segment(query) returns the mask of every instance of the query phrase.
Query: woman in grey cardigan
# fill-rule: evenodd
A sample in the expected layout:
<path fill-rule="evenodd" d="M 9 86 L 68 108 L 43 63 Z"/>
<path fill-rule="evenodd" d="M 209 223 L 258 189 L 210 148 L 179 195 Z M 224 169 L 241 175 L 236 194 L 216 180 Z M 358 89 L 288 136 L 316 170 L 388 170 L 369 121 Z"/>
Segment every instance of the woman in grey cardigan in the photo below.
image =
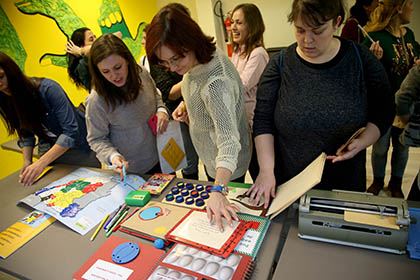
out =
<path fill-rule="evenodd" d="M 148 124 L 149 118 L 156 112 L 158 133 L 163 133 L 167 128 L 169 117 L 160 96 L 157 91 L 152 79 L 147 71 L 139 66 L 122 40 L 111 34 L 105 34 L 95 41 L 90 51 L 89 62 L 90 71 L 92 76 L 93 88 L 86 101 L 86 118 L 88 134 L 87 139 L 90 146 L 96 153 L 99 160 L 105 164 L 117 166 L 116 171 L 121 172 L 123 162 L 128 171 L 141 174 L 159 172 L 160 170 L 158 163 L 159 159 L 156 143 L 156 138 Z"/>

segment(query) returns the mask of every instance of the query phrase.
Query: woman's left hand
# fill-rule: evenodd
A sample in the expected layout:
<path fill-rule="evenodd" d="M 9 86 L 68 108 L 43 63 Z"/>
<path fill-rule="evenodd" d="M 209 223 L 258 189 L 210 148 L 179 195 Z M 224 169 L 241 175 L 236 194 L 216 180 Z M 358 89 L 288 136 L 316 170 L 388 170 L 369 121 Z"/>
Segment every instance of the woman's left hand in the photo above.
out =
<path fill-rule="evenodd" d="M 25 186 L 29 186 L 33 184 L 34 182 L 44 170 L 45 169 L 47 165 L 44 164 L 42 160 L 39 160 L 31 164 L 22 170 L 20 176 L 19 174 L 19 178 L 18 182 L 24 185 Z"/>
<path fill-rule="evenodd" d="M 220 231 L 223 232 L 223 227 L 222 218 L 224 217 L 229 225 L 233 227 L 232 219 L 237 221 L 238 219 L 236 212 L 240 209 L 235 205 L 231 204 L 223 194 L 218 192 L 212 192 L 209 199 L 207 201 L 207 215 L 211 224 L 215 221 Z"/>
<path fill-rule="evenodd" d="M 76 45 L 70 40 L 69 40 L 66 45 L 66 49 L 65 50 L 66 52 L 78 57 L 82 55 L 82 49 Z"/>
<path fill-rule="evenodd" d="M 156 113 L 157 119 L 157 133 L 159 134 L 163 134 L 167 129 L 169 121 L 169 115 L 161 111 Z"/>
<path fill-rule="evenodd" d="M 332 163 L 347 160 L 352 158 L 363 149 L 367 146 L 361 140 L 356 138 L 347 146 L 347 148 L 341 151 L 337 151 L 336 155 L 333 155 L 327 156 L 327 160 L 328 159 L 332 160 Z"/>

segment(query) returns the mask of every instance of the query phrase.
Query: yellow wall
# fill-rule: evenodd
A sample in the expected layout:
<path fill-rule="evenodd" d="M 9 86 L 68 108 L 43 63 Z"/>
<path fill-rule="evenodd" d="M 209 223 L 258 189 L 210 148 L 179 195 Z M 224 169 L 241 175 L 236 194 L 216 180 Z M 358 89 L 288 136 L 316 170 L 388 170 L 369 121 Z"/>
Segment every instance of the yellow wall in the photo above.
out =
<path fill-rule="evenodd" d="M 14 27 L 27 54 L 25 65 L 25 73 L 29 76 L 47 77 L 56 81 L 62 86 L 76 107 L 77 105 L 84 101 L 88 93 L 84 90 L 78 89 L 70 82 L 65 68 L 51 65 L 41 66 L 39 62 L 40 57 L 45 53 L 64 54 L 64 50 L 66 42 L 66 37 L 59 29 L 54 20 L 41 15 L 27 15 L 20 12 L 15 6 L 13 0 L 2 0 L 0 4 Z M 128 28 L 132 36 L 136 36 L 137 29 L 139 22 L 150 22 L 157 10 L 157 6 L 155 1 L 142 0 L 138 1 L 124 0 L 117 0 Z M 84 22 L 97 36 L 101 35 L 101 31 L 96 19 L 100 16 L 100 7 L 103 0 L 64 0 Z M 21 166 L 23 162 L 21 154 L 14 152 L 10 152 L 0 149 L 0 179 L 18 170 Z M 8 137 L 3 122 L 0 125 L 0 142 L 3 143 L 15 137 Z M 50 0 L 42 0 L 47 3 Z"/>

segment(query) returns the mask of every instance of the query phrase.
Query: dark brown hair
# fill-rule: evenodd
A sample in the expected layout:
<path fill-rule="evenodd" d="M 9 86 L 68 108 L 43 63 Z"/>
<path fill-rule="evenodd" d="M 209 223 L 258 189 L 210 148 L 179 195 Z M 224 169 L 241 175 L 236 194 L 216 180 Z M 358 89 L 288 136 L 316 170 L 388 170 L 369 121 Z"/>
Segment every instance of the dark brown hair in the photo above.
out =
<path fill-rule="evenodd" d="M 82 87 L 88 90 L 89 91 L 90 89 L 86 87 L 83 83 L 83 82 L 76 73 L 76 69 L 80 61 L 83 57 L 81 56 L 76 56 L 72 54 L 68 53 L 67 56 L 68 67 L 67 69 L 69 76 L 74 83 L 75 83 L 77 87 Z M 75 45 L 79 47 L 83 47 L 85 42 L 85 33 L 90 29 L 86 27 L 84 27 L 76 30 L 72 33 L 71 40 Z"/>
<path fill-rule="evenodd" d="M 137 97 L 142 84 L 139 74 L 141 70 L 130 51 L 121 39 L 112 34 L 104 34 L 93 42 L 89 55 L 89 66 L 92 77 L 92 86 L 98 94 L 103 97 L 108 106 L 114 107 L 119 104 L 133 102 Z M 128 71 L 128 76 L 125 84 L 123 88 L 117 87 L 106 79 L 99 70 L 97 66 L 99 62 L 114 54 L 119 56 L 127 61 Z"/>
<path fill-rule="evenodd" d="M 47 138 L 42 123 L 46 110 L 44 105 L 39 95 L 38 88 L 39 84 L 42 79 L 37 79 L 33 81 L 26 76 L 19 67 L 14 60 L 4 53 L 0 51 L 0 66 L 5 73 L 7 79 L 10 96 L 3 93 L 0 94 L 0 114 L 2 117 L 9 135 L 12 135 L 17 133 L 20 138 L 28 136 L 28 133 L 37 135 L 42 138 Z"/>
<path fill-rule="evenodd" d="M 292 23 L 300 16 L 304 24 L 308 26 L 316 27 L 320 26 L 324 24 L 328 21 L 332 19 L 334 24 L 335 25 L 339 16 L 341 16 L 341 20 L 340 25 L 344 20 L 345 12 L 342 0 L 294 0 L 292 6 L 292 10 L 288 16 L 288 22 Z"/>
<path fill-rule="evenodd" d="M 199 63 L 203 64 L 207 63 L 211 60 L 216 49 L 213 37 L 206 36 L 196 22 L 189 16 L 177 8 L 163 7 L 153 19 L 147 30 L 146 51 L 149 61 L 152 65 L 160 63 L 156 53 L 161 46 L 165 45 L 177 54 L 183 56 L 185 52 L 192 51 L 195 53 L 196 58 Z"/>
<path fill-rule="evenodd" d="M 257 6 L 253 4 L 249 3 L 239 4 L 233 9 L 232 16 L 237 10 L 241 9 L 244 15 L 245 21 L 248 27 L 248 34 L 246 39 L 245 37 L 245 48 L 244 53 L 245 57 L 249 56 L 253 49 L 260 46 L 264 47 L 263 35 L 265 28 L 264 22 L 261 14 Z M 230 33 L 231 39 L 234 50 L 237 51 L 240 46 L 233 41 L 232 37 L 232 33 Z"/>

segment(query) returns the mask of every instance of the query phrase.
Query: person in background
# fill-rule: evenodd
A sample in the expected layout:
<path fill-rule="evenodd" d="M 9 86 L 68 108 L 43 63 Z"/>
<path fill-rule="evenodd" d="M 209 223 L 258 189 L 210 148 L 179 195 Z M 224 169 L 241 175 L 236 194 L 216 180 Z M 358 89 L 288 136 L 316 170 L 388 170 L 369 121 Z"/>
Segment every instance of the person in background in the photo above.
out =
<path fill-rule="evenodd" d="M 68 66 L 67 70 L 71 80 L 75 83 L 77 87 L 82 87 L 90 92 L 91 88 L 91 78 L 89 70 L 87 53 L 88 54 L 91 46 L 96 39 L 96 37 L 93 33 L 89 28 L 84 27 L 76 30 L 72 33 L 71 40 L 68 41 L 66 47 Z"/>
<path fill-rule="evenodd" d="M 402 83 L 400 88 L 397 92 L 395 97 L 396 105 L 396 110 L 397 116 L 403 124 L 408 125 L 408 121 L 413 129 L 410 131 L 414 135 L 409 135 L 412 139 L 411 143 L 420 148 L 420 63 L 410 70 L 408 74 Z M 408 194 L 407 200 L 413 200 L 420 201 L 420 169 Z"/>
<path fill-rule="evenodd" d="M 367 48 L 344 38 L 333 36 L 345 16 L 342 0 L 294 0 L 288 21 L 294 24 L 296 42 L 280 53 L 272 56 L 259 81 L 253 129 L 260 171 L 256 181 L 247 193 L 255 205 L 264 197 L 264 207 L 268 207 L 271 198 L 275 196 L 276 186 L 292 178 L 298 174 L 323 152 L 328 154 L 320 184 L 315 188 L 326 189 L 340 189 L 365 192 L 366 188 L 366 156 L 365 149 L 376 141 L 389 127 L 394 116 L 394 104 L 383 66 Z M 339 153 L 339 148 L 362 126 L 366 129 L 344 150 Z"/>
<path fill-rule="evenodd" d="M 362 43 L 370 48 L 370 49 L 381 62 L 386 70 L 389 81 L 391 85 L 392 94 L 396 93 L 409 70 L 415 63 L 419 55 L 419 44 L 415 41 L 414 34 L 409 28 L 403 25 L 410 23 L 410 18 L 414 9 L 413 4 L 413 0 L 382 0 L 377 7 L 371 14 L 371 19 L 364 28 L 376 43 L 372 44 L 366 37 Z M 371 159 L 373 171 L 374 179 L 367 191 L 374 194 L 378 194 L 384 187 L 384 182 L 388 151 L 392 140 L 391 171 L 391 176 L 388 187 L 393 197 L 404 197 L 401 189 L 402 183 L 402 179 L 408 159 L 408 148 L 400 143 L 399 138 L 403 126 L 396 118 L 393 124 L 387 131 L 373 146 Z"/>
<path fill-rule="evenodd" d="M 244 97 L 245 107 L 250 127 L 252 129 L 257 93 L 258 82 L 262 73 L 268 62 L 269 58 L 268 54 L 264 47 L 263 35 L 265 28 L 262 16 L 257 6 L 253 4 L 240 4 L 233 9 L 232 16 L 232 25 L 231 40 L 233 43 L 233 48 L 232 61 L 240 76 L 244 87 Z M 256 152 L 254 144 L 253 148 L 249 171 L 252 178 L 255 182 L 259 170 Z"/>
<path fill-rule="evenodd" d="M 170 71 L 170 69 L 161 65 L 154 65 L 150 66 L 148 61 L 147 56 L 143 56 L 140 61 L 140 65 L 146 66 L 156 84 L 156 86 L 162 95 L 162 99 L 171 114 L 183 100 L 181 92 L 182 76 L 174 72 Z M 180 126 L 185 152 L 186 156 L 187 166 L 181 170 L 184 179 L 189 179 L 198 180 L 199 178 L 198 169 L 199 159 L 192 142 L 188 126 L 185 122 L 180 122 Z M 145 47 L 147 36 L 148 25 L 144 30 L 142 44 Z"/>
<path fill-rule="evenodd" d="M 0 52 L 0 114 L 4 120 L 9 135 L 17 134 L 19 138 L 18 144 L 22 149 L 24 162 L 20 174 L 19 182 L 26 186 L 32 185 L 36 179 L 50 163 L 62 163 L 95 167 L 101 167 L 86 141 L 86 127 L 84 114 L 75 108 L 61 86 L 54 81 L 46 78 L 30 78 L 26 76 L 15 62 L 6 53 Z M 40 158 L 36 161 L 32 162 L 33 150 L 36 142 L 35 134 L 38 138 Z"/>
<path fill-rule="evenodd" d="M 99 160 L 105 164 L 117 166 L 116 171 L 122 172 L 123 163 L 127 171 L 139 174 L 152 174 L 160 172 L 159 159 L 156 143 L 156 137 L 148 123 L 149 118 L 156 112 L 158 133 L 163 133 L 166 129 L 169 119 L 166 109 L 150 75 L 145 69 L 138 65 L 128 48 L 121 39 L 111 34 L 105 34 L 98 38 L 90 48 L 89 64 L 93 85 L 92 90 L 86 101 L 87 142 L 96 153 Z"/>
<path fill-rule="evenodd" d="M 356 0 L 356 2 L 350 9 L 350 16 L 343 26 L 342 30 L 341 37 L 352 40 L 357 43 L 361 43 L 364 39 L 364 35 L 357 25 L 360 25 L 361 27 L 365 26 L 369 19 L 371 13 L 376 7 L 379 1 L 375 0 Z"/>
<path fill-rule="evenodd" d="M 229 180 L 243 182 L 248 168 L 251 153 L 249 129 L 243 99 L 244 94 L 240 76 L 227 56 L 217 49 L 212 37 L 206 36 L 196 22 L 179 9 L 165 7 L 153 19 L 147 32 L 146 51 L 151 65 L 160 64 L 183 76 L 182 85 L 182 95 L 184 99 L 172 114 L 173 118 L 178 121 L 185 121 L 188 117 L 190 123 L 189 127 L 192 141 L 200 158 L 204 165 L 209 181 L 214 181 L 214 187 L 207 202 L 207 212 L 210 222 L 214 221 L 222 231 L 222 217 L 226 218 L 228 224 L 232 225 L 232 218 L 237 219 L 237 208 L 229 203 L 224 195 Z"/>

